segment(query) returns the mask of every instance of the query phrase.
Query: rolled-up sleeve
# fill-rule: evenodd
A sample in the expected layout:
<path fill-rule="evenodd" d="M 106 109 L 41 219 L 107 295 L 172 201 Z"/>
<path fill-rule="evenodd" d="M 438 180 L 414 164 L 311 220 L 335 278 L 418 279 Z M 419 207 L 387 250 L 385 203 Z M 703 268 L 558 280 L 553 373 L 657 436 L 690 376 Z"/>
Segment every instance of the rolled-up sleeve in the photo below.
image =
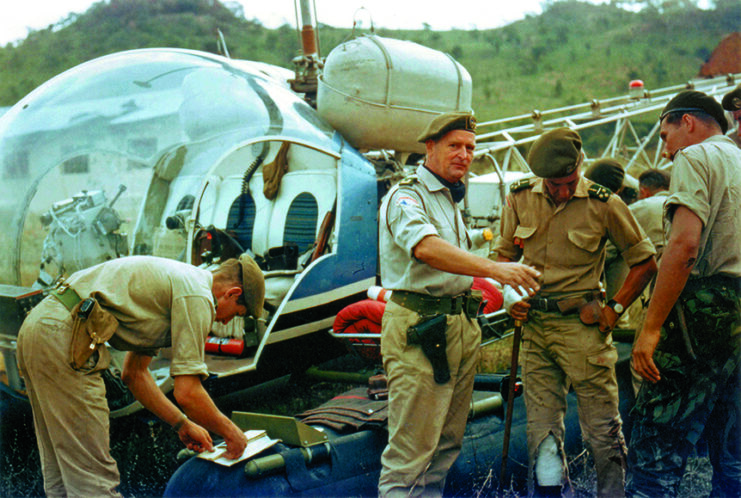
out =
<path fill-rule="evenodd" d="M 631 267 L 655 255 L 656 251 L 652 243 L 625 203 L 616 196 L 612 196 L 608 201 L 608 236 L 618 250 L 628 266 Z"/>
<path fill-rule="evenodd" d="M 672 220 L 674 212 L 678 206 L 684 206 L 693 212 L 702 222 L 706 226 L 712 209 L 707 186 L 707 180 L 709 173 L 704 162 L 692 157 L 681 150 L 675 157 L 670 186 L 670 193 L 664 205 L 664 216 L 668 221 Z"/>
<path fill-rule="evenodd" d="M 497 239 L 494 250 L 499 257 L 506 258 L 511 261 L 519 261 L 522 251 L 514 243 L 515 232 L 519 224 L 516 211 L 512 206 L 513 200 L 511 194 L 507 198 L 507 202 L 502 211 L 500 226 L 500 237 Z"/>
<path fill-rule="evenodd" d="M 213 303 L 203 296 L 185 296 L 175 299 L 172 306 L 171 327 L 173 356 L 170 366 L 170 376 L 185 375 L 198 375 L 204 379 L 209 375 L 205 361 L 205 340 L 210 331 L 214 318 L 215 312 Z"/>

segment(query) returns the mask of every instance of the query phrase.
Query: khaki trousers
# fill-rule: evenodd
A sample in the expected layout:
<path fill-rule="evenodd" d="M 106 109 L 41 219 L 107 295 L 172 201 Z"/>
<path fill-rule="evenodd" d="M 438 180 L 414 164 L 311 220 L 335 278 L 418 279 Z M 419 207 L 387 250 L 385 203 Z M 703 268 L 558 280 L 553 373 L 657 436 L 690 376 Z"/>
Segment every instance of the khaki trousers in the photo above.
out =
<path fill-rule="evenodd" d="M 527 417 L 527 433 L 531 476 L 539 445 L 549 434 L 553 433 L 562 449 L 565 430 L 566 395 L 571 384 L 577 396 L 578 412 L 583 440 L 595 460 L 598 496 L 624 496 L 625 460 L 626 450 L 622 432 L 622 422 L 618 409 L 619 400 L 615 369 L 617 354 L 610 335 L 602 335 L 596 326 L 586 326 L 579 321 L 578 314 L 565 316 L 558 313 L 531 311 L 523 327 L 522 370 Z"/>
<path fill-rule="evenodd" d="M 24 322 L 18 336 L 18 360 L 26 385 L 33 412 L 35 431 L 40 454 L 45 493 L 49 496 L 89 497 L 94 496 L 121 496 L 116 490 L 120 480 L 116 463 L 110 455 L 109 434 L 109 411 L 105 395 L 105 387 L 100 372 L 94 371 L 98 355 L 95 353 L 84 370 L 75 371 L 68 363 L 72 321 L 69 311 L 51 295 L 34 308 Z"/>
<path fill-rule="evenodd" d="M 383 315 L 381 350 L 389 387 L 389 442 L 382 455 L 382 469 L 379 482 L 379 496 L 442 496 L 447 474 L 460 452 L 472 395 L 474 378 L 477 367 L 481 334 L 477 322 L 468 319 L 464 313 L 447 316 L 446 349 L 451 378 L 445 385 L 435 384 L 430 363 L 417 345 L 407 345 L 406 330 L 421 320 L 418 314 L 389 301 Z"/>

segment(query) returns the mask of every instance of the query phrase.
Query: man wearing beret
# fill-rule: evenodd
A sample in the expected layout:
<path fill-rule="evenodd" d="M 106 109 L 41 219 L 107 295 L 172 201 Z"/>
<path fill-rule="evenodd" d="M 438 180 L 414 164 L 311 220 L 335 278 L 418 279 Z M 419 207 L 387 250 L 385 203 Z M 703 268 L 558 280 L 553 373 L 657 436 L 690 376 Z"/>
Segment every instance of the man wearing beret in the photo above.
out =
<path fill-rule="evenodd" d="M 584 174 L 585 178 L 589 179 L 598 184 L 608 188 L 613 193 L 618 194 L 623 186 L 623 181 L 625 177 L 625 172 L 621 164 L 616 160 L 612 158 L 603 158 L 596 161 L 588 167 Z"/>
<path fill-rule="evenodd" d="M 116 318 L 108 321 L 116 328 L 107 343 L 126 353 L 121 376 L 133 395 L 143 406 L 172 427 L 187 447 L 199 452 L 212 449 L 211 431 L 225 439 L 228 458 L 239 458 L 248 443 L 243 431 L 219 410 L 200 383 L 209 375 L 204 359 L 204 343 L 214 321 L 227 323 L 236 315 L 260 315 L 263 307 L 264 283 L 262 272 L 247 254 L 228 260 L 211 272 L 181 262 L 149 256 L 134 256 L 116 259 L 76 272 L 32 310 L 21 327 L 18 338 L 18 359 L 31 403 L 46 496 L 121 496 L 116 489 L 120 480 L 116 463 L 110 455 L 108 406 L 102 371 L 109 367 L 110 355 L 105 344 L 100 345 L 84 364 L 73 366 L 70 361 L 72 339 L 85 299 L 93 295 L 103 312 Z M 159 347 L 171 347 L 170 375 L 174 378 L 174 396 L 183 411 L 165 396 L 156 384 L 148 368 Z"/>
<path fill-rule="evenodd" d="M 664 205 L 665 230 L 668 234 L 656 283 L 642 328 L 633 348 L 634 368 L 644 379 L 632 413 L 633 423 L 629 454 L 628 493 L 634 497 L 675 496 L 689 456 L 704 430 L 713 471 L 711 496 L 741 496 L 741 407 L 739 357 L 741 350 L 741 152 L 725 134 L 727 123 L 723 110 L 714 98 L 698 91 L 684 91 L 670 100 L 660 116 L 660 135 L 664 144 L 664 155 L 673 161 L 670 191 Z"/>
<path fill-rule="evenodd" d="M 515 302 L 509 312 L 515 319 L 523 321 L 522 369 L 527 417 L 527 431 L 531 487 L 538 496 L 560 496 L 562 486 L 568 479 L 563 444 L 567 392 L 572 385 L 577 397 L 582 436 L 595 461 L 598 496 L 621 496 L 624 492 L 625 445 L 622 433 L 622 422 L 618 409 L 618 390 L 615 371 L 617 352 L 610 333 L 621 314 L 642 291 L 656 271 L 654 248 L 623 202 L 606 188 L 582 177 L 579 170 L 583 159 L 580 135 L 567 127 L 545 132 L 535 141 L 528 155 L 528 164 L 538 178 L 522 180 L 512 185 L 502 214 L 501 236 L 496 245 L 499 261 L 521 261 L 542 271 L 540 292 L 533 297 Z M 631 268 L 624 284 L 607 304 L 603 303 L 600 284 L 605 258 L 605 243 L 610 240 Z"/>
<path fill-rule="evenodd" d="M 736 133 L 734 137 L 736 144 L 741 146 L 741 85 L 738 85 L 735 89 L 724 96 L 721 103 L 723 108 L 724 109 L 731 112 L 736 126 Z"/>
<path fill-rule="evenodd" d="M 490 277 L 504 283 L 521 286 L 532 292 L 537 289 L 538 271 L 521 264 L 502 264 L 469 253 L 471 242 L 458 206 L 466 192 L 462 180 L 472 162 L 475 145 L 475 120 L 471 112 L 451 112 L 433 118 L 418 139 L 426 148 L 426 160 L 414 174 L 393 187 L 384 198 L 380 207 L 379 240 L 382 286 L 393 291 L 383 314 L 381 349 L 389 390 L 388 444 L 383 452 L 379 496 L 442 496 L 448 471 L 460 452 L 470 405 L 481 337 L 476 315 L 480 300 L 471 294 L 473 277 Z"/>

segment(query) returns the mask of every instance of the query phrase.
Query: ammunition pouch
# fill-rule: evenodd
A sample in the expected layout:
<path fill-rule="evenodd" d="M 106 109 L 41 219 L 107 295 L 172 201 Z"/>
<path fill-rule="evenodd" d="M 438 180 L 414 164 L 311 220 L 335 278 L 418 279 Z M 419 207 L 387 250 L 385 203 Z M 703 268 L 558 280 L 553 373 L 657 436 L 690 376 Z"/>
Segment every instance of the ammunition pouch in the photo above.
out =
<path fill-rule="evenodd" d="M 433 369 L 434 379 L 437 384 L 446 384 L 450 379 L 450 372 L 446 352 L 446 345 L 447 315 L 443 314 L 439 314 L 432 317 L 424 317 L 423 321 L 411 327 L 407 330 L 407 343 L 411 345 L 417 345 L 421 346 L 422 351 L 430 362 Z"/>
<path fill-rule="evenodd" d="M 71 313 L 73 318 L 72 336 L 70 344 L 69 361 L 71 366 L 76 370 L 87 370 L 91 369 L 95 371 L 107 368 L 110 362 L 110 354 L 106 348 L 99 348 L 113 336 L 118 327 L 118 321 L 113 315 L 102 308 L 94 296 L 81 301 L 73 308 Z M 99 358 L 93 368 L 86 364 L 95 351 L 99 351 Z"/>

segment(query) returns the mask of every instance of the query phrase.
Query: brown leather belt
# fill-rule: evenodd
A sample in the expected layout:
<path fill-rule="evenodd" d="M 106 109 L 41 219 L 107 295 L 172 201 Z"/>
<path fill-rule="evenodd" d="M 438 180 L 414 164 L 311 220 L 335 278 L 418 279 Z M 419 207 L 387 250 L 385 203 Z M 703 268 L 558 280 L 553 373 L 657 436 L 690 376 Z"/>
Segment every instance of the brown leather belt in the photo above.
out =
<path fill-rule="evenodd" d="M 558 312 L 563 313 L 562 306 L 558 306 L 560 302 L 568 300 L 583 299 L 588 302 L 601 297 L 601 291 L 596 290 L 586 292 L 583 294 L 577 294 L 555 298 L 534 297 L 527 300 L 530 305 L 530 309 L 545 312 Z"/>

